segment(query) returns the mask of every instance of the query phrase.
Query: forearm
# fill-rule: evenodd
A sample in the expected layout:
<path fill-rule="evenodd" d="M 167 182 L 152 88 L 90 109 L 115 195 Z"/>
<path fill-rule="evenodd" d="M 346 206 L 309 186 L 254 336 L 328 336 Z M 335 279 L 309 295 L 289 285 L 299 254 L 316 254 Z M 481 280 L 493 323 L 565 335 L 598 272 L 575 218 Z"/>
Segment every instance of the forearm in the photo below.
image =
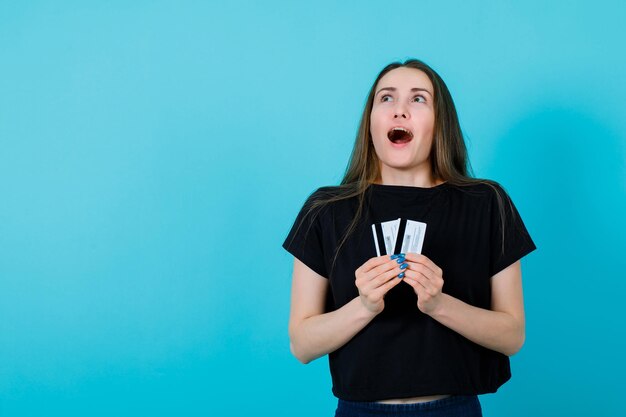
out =
<path fill-rule="evenodd" d="M 301 320 L 296 323 L 291 323 L 289 331 L 291 344 L 291 351 L 301 362 L 307 363 L 339 348 L 348 342 L 374 318 L 376 314 L 367 310 L 358 297 L 334 311 L 314 316 Z"/>
<path fill-rule="evenodd" d="M 447 294 L 442 293 L 440 303 L 431 315 L 437 321 L 460 334 L 475 343 L 492 350 L 500 352 L 508 356 L 515 354 L 523 346 L 525 335 L 525 327 L 523 318 L 519 319 L 507 313 L 479 308 L 468 304 Z"/>

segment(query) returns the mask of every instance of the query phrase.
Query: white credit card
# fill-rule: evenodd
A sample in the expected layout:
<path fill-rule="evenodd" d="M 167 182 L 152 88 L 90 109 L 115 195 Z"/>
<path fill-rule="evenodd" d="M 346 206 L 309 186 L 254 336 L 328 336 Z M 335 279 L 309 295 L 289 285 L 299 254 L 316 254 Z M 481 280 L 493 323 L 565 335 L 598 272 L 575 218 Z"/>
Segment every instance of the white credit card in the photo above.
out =
<path fill-rule="evenodd" d="M 397 237 L 401 219 L 399 217 L 398 219 L 381 223 L 382 233 L 383 231 L 383 238 L 385 246 L 386 254 L 393 254 L 396 244 Z"/>
<path fill-rule="evenodd" d="M 378 243 L 378 241 L 376 229 L 376 224 L 372 224 L 371 226 L 373 234 L 374 243 L 375 243 L 376 252 L 377 256 L 381 256 L 380 247 Z"/>
<path fill-rule="evenodd" d="M 411 220 L 407 220 L 402 243 L 401 253 L 416 253 L 421 254 L 422 249 L 425 235 L 426 227 L 426 223 Z"/>
<path fill-rule="evenodd" d="M 385 254 L 390 255 L 395 253 L 395 249 L 400 247 L 400 253 L 421 253 L 424 241 L 426 227 L 426 223 L 410 220 L 406 220 L 399 218 L 399 219 L 383 222 L 371 225 L 377 255 Z M 404 227 L 403 237 L 398 236 L 399 230 Z"/>

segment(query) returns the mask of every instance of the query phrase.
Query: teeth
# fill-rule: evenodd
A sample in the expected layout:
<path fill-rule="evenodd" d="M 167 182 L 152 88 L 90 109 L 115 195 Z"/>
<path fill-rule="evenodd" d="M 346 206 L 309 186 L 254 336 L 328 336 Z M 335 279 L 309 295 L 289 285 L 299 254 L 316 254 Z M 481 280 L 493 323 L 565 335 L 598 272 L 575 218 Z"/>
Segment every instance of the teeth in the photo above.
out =
<path fill-rule="evenodd" d="M 389 131 L 387 136 L 392 142 L 397 143 L 402 143 L 410 141 L 413 137 L 413 135 L 410 131 L 405 128 L 401 127 L 394 127 Z"/>

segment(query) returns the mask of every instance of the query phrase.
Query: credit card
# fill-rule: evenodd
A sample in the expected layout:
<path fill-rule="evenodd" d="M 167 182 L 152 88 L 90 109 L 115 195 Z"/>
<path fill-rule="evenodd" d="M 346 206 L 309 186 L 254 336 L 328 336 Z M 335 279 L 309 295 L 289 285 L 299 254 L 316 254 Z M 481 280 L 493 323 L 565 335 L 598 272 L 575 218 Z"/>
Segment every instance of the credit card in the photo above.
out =
<path fill-rule="evenodd" d="M 377 256 L 381 256 L 382 254 L 391 255 L 395 253 L 421 253 L 423 245 L 426 228 L 426 223 L 399 218 L 398 219 L 377 223 L 371 225 Z"/>
<path fill-rule="evenodd" d="M 426 223 L 411 220 L 407 220 L 402 244 L 401 253 L 417 253 L 421 254 L 422 249 L 425 235 L 426 227 Z"/>
<path fill-rule="evenodd" d="M 393 255 L 398 234 L 398 230 L 400 226 L 400 217 L 398 219 L 381 223 L 381 227 L 382 231 L 386 254 Z"/>
<path fill-rule="evenodd" d="M 372 224 L 372 229 L 377 256 L 381 256 L 381 254 L 393 254 L 397 239 L 399 226 L 400 226 L 400 219 Z"/>

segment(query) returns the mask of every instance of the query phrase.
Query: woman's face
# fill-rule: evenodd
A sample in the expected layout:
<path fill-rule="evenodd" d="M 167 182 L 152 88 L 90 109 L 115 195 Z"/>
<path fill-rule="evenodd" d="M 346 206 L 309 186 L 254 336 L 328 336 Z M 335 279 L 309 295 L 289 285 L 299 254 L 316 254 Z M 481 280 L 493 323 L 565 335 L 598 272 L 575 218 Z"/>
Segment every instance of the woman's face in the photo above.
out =
<path fill-rule="evenodd" d="M 380 169 L 409 170 L 430 169 L 429 156 L 433 139 L 434 127 L 434 91 L 431 81 L 425 73 L 413 68 L 401 67 L 390 71 L 380 79 L 375 89 L 375 94 L 371 114 L 370 131 L 376 153 L 382 165 Z"/>

